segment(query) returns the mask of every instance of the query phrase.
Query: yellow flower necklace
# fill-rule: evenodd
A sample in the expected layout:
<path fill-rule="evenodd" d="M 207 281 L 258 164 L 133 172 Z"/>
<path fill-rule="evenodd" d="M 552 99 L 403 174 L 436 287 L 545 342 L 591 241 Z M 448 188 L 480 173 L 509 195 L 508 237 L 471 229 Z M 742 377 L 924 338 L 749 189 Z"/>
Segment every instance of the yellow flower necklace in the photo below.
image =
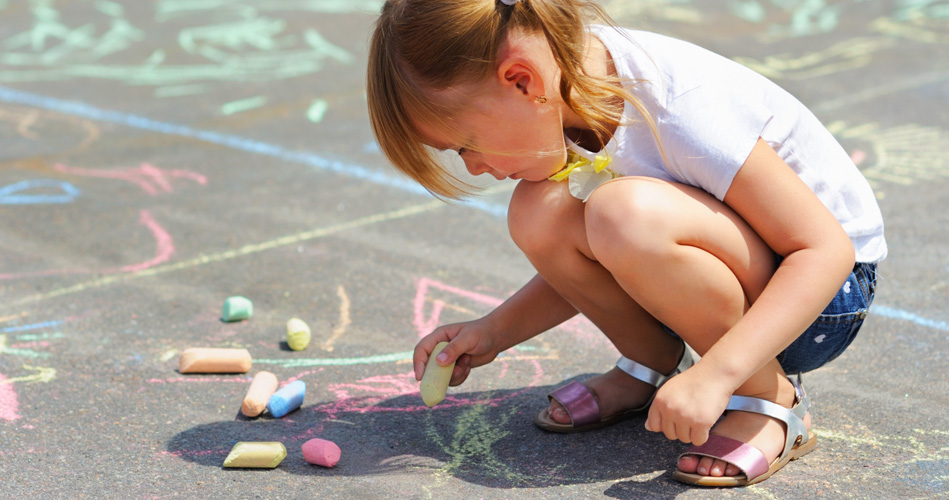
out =
<path fill-rule="evenodd" d="M 619 177 L 612 169 L 608 168 L 611 162 L 611 157 L 599 155 L 592 161 L 572 151 L 568 151 L 568 160 L 564 168 L 548 178 L 550 181 L 560 182 L 567 179 L 569 184 L 569 190 L 573 196 L 585 202 L 596 187 L 614 178 Z"/>

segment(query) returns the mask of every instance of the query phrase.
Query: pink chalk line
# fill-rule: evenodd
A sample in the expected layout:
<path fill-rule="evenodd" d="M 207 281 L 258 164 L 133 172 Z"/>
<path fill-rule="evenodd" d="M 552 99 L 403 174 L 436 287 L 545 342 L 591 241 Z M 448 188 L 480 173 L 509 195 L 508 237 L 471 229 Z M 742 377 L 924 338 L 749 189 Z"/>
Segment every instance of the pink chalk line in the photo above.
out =
<path fill-rule="evenodd" d="M 446 303 L 440 300 L 434 300 L 432 312 L 426 318 L 425 311 L 425 304 L 430 288 L 456 295 L 490 307 L 496 307 L 502 303 L 501 299 L 451 286 L 426 278 L 420 278 L 418 282 L 416 296 L 414 302 L 414 324 L 420 337 L 424 337 L 433 331 L 439 324 L 440 315 Z"/>
<path fill-rule="evenodd" d="M 342 413 L 410 412 L 437 410 L 477 405 L 497 406 L 505 400 L 519 396 L 539 385 L 543 377 L 544 371 L 537 360 L 532 359 L 528 362 L 534 366 L 534 376 L 527 386 L 503 396 L 489 399 L 473 399 L 451 396 L 447 396 L 444 401 L 433 408 L 421 404 L 413 406 L 389 407 L 377 406 L 387 400 L 403 395 L 418 394 L 418 385 L 412 372 L 396 375 L 375 376 L 363 379 L 354 384 L 330 384 L 327 389 L 336 395 L 337 401 L 314 406 L 313 411 L 326 414 L 328 418 L 335 419 Z M 353 396 L 352 393 L 369 393 L 368 396 Z M 507 361 L 499 360 L 497 362 L 507 365 Z M 502 368 L 502 373 L 507 371 Z"/>
<path fill-rule="evenodd" d="M 851 155 L 851 159 L 854 163 L 854 164 L 858 166 L 866 160 L 868 156 L 867 153 L 861 150 L 855 150 Z"/>
<path fill-rule="evenodd" d="M 0 374 L 0 420 L 13 421 L 21 418 L 18 412 L 19 404 L 17 394 L 11 382 L 7 382 L 7 378 L 2 374 Z"/>
<path fill-rule="evenodd" d="M 431 290 L 446 292 L 492 308 L 496 307 L 502 303 L 503 299 L 458 288 L 438 281 L 423 277 L 417 281 L 417 292 L 413 303 L 414 315 L 414 325 L 420 338 L 427 335 L 440 325 L 440 316 L 447 302 L 438 299 L 433 299 L 431 312 L 426 316 L 425 307 Z M 612 345 L 587 318 L 581 315 L 576 316 L 558 327 L 567 331 L 579 335 L 581 340 L 601 343 L 605 347 Z"/>
<path fill-rule="evenodd" d="M 55 165 L 55 170 L 69 174 L 83 176 L 122 180 L 130 182 L 137 185 L 148 194 L 153 196 L 157 195 L 159 190 L 169 193 L 174 190 L 168 178 L 182 178 L 191 180 L 201 185 L 207 185 L 207 178 L 201 174 L 184 170 L 164 170 L 153 166 L 147 163 L 142 163 L 138 169 L 128 168 L 115 170 L 105 169 L 93 169 L 77 167 L 72 167 L 60 164 Z"/>
<path fill-rule="evenodd" d="M 0 450 L 0 457 L 16 456 L 20 455 L 35 454 L 45 454 L 49 452 L 47 450 L 43 450 L 32 448 L 22 450 L 16 450 L 8 451 Z"/>
<path fill-rule="evenodd" d="M 178 458 L 184 456 L 197 456 L 220 455 L 227 455 L 230 450 L 177 450 L 175 451 L 161 451 L 157 452 L 157 455 L 161 456 Z"/>
<path fill-rule="evenodd" d="M 20 273 L 0 274 L 0 280 L 20 279 L 25 278 L 55 275 L 98 273 L 96 274 L 113 274 L 125 272 L 137 272 L 150 268 L 168 261 L 174 252 L 174 247 L 172 237 L 151 215 L 147 210 L 140 210 L 139 223 L 146 227 L 151 233 L 156 243 L 156 250 L 155 255 L 152 259 L 139 263 L 116 268 L 110 268 L 102 270 L 50 270 Z"/>

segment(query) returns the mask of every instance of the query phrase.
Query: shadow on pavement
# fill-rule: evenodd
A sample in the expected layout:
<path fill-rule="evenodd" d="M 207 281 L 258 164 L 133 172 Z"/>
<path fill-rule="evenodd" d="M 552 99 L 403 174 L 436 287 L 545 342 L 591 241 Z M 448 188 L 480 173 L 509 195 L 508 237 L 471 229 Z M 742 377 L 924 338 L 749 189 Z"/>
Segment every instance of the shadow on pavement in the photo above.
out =
<path fill-rule="evenodd" d="M 230 448 L 238 441 L 282 441 L 289 452 L 279 469 L 297 474 L 351 476 L 395 474 L 423 475 L 436 470 L 471 483 L 494 488 L 538 488 L 619 480 L 604 493 L 616 498 L 629 498 L 648 492 L 650 498 L 671 498 L 686 489 L 671 480 L 668 473 L 683 445 L 644 430 L 645 415 L 596 432 L 569 434 L 548 433 L 535 427 L 531 421 L 553 386 L 524 389 L 454 394 L 432 409 L 423 405 L 417 392 L 384 399 L 366 397 L 348 398 L 304 407 L 278 420 L 265 415 L 254 420 L 245 418 L 200 425 L 174 436 L 166 446 L 169 455 L 210 467 L 221 467 Z M 302 459 L 301 444 L 316 437 L 337 442 L 343 453 L 339 464 L 332 470 L 308 464 Z M 590 377 L 582 374 L 577 381 Z"/>

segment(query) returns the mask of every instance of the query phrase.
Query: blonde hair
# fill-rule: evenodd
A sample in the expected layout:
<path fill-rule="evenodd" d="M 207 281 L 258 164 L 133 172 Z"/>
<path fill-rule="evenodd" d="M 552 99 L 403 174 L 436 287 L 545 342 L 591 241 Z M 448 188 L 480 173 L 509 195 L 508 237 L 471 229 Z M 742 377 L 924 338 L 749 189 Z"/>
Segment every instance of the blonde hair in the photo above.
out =
<path fill-rule="evenodd" d="M 623 108 L 612 105 L 618 98 L 630 102 L 639 112 L 656 135 L 656 127 L 642 103 L 626 89 L 618 79 L 600 78 L 585 74 L 582 67 L 585 51 L 585 23 L 596 19 L 615 27 L 609 16 L 592 0 L 523 0 L 509 6 L 497 0 L 388 0 L 383 6 L 371 38 L 367 76 L 367 97 L 371 124 L 379 145 L 390 162 L 439 198 L 458 199 L 475 191 L 474 187 L 455 176 L 439 165 L 432 149 L 426 146 L 414 123 L 418 120 L 443 130 L 454 130 L 451 119 L 461 110 L 459 104 L 432 98 L 432 91 L 446 90 L 461 83 L 486 81 L 495 71 L 498 49 L 512 30 L 543 34 L 561 71 L 560 97 L 595 133 L 602 148 L 610 139 L 610 124 L 620 124 Z"/>

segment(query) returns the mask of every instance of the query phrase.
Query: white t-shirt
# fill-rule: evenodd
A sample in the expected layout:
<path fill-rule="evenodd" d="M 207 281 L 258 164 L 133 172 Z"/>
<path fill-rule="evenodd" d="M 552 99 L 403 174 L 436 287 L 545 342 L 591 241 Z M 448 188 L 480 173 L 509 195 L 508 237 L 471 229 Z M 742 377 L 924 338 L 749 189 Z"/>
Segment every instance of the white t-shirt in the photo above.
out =
<path fill-rule="evenodd" d="M 668 163 L 664 162 L 651 130 L 633 106 L 627 102 L 624 115 L 630 124 L 619 126 L 605 150 L 613 158 L 610 166 L 617 174 L 648 176 L 700 187 L 722 201 L 734 177 L 749 155 L 758 138 L 764 139 L 813 191 L 843 226 L 855 246 L 857 262 L 878 262 L 887 255 L 882 216 L 871 187 L 845 151 L 832 135 L 800 101 L 768 79 L 737 63 L 695 45 L 658 34 L 593 25 L 588 29 L 604 43 L 609 51 L 619 77 L 624 80 L 641 81 L 632 90 L 654 119 Z M 594 154 L 568 141 L 572 151 L 592 159 Z"/>

